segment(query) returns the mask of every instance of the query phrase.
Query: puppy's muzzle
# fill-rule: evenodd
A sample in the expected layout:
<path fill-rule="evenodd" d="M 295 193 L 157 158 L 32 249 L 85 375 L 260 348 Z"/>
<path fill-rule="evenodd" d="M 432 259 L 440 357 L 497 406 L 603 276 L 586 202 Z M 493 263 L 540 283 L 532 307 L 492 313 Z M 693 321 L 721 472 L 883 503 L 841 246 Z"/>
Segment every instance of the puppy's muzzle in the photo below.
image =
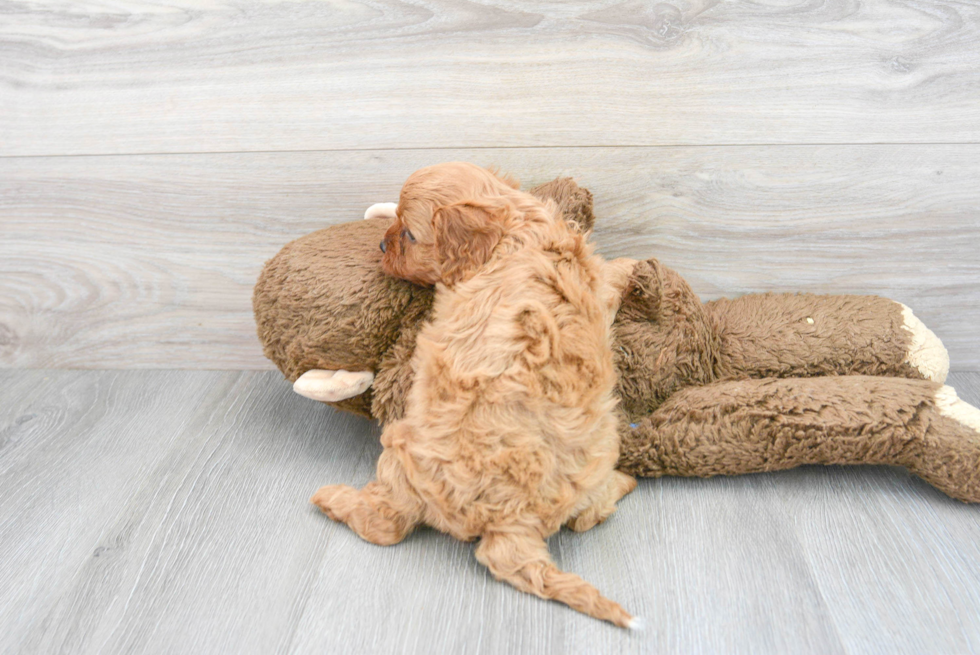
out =
<path fill-rule="evenodd" d="M 386 247 L 386 242 L 383 238 L 380 243 L 380 248 L 382 252 L 382 253 L 386 253 L 387 245 Z"/>

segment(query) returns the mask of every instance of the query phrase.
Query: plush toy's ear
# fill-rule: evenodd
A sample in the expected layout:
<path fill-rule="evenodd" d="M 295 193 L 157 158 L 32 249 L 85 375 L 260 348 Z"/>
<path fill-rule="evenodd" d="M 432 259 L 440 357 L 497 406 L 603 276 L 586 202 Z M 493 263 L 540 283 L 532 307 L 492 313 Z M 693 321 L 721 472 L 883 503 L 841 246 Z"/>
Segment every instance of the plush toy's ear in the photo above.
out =
<path fill-rule="evenodd" d="M 434 211 L 433 220 L 436 253 L 440 263 L 442 281 L 450 286 L 466 278 L 486 262 L 504 234 L 504 225 L 514 208 L 503 199 L 491 201 L 468 201 L 440 207 Z"/>
<path fill-rule="evenodd" d="M 593 212 L 593 198 L 591 193 L 585 188 L 579 186 L 572 178 L 564 177 L 552 181 L 534 188 L 529 192 L 542 200 L 550 199 L 555 201 L 559 207 L 565 220 L 575 225 L 580 232 L 587 234 L 591 232 L 594 226 L 595 218 Z"/>
<path fill-rule="evenodd" d="M 634 320 L 656 321 L 660 317 L 661 309 L 661 299 L 663 282 L 659 273 L 658 267 L 651 264 L 653 260 L 638 262 L 634 268 L 632 275 L 625 289 L 619 312 L 626 318 Z"/>

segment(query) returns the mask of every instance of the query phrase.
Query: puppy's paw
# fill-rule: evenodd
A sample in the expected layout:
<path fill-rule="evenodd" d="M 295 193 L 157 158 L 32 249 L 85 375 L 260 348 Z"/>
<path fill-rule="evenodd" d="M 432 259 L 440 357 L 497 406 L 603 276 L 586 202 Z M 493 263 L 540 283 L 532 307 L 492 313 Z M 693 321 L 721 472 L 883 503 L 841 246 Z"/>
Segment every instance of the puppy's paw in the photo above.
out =
<path fill-rule="evenodd" d="M 566 522 L 566 526 L 572 530 L 578 532 L 585 532 L 605 521 L 608 515 L 604 516 L 596 508 L 589 508 L 578 515 L 570 519 Z"/>
<path fill-rule="evenodd" d="M 345 521 L 358 491 L 346 485 L 329 485 L 321 487 L 311 498 L 310 502 L 315 505 L 325 514 L 334 521 Z"/>
<path fill-rule="evenodd" d="M 586 508 L 566 522 L 567 527 L 577 532 L 584 532 L 602 523 L 616 511 L 616 503 L 624 496 L 636 488 L 637 484 L 636 479 L 615 469 L 608 480 L 601 496 L 597 498 L 594 504 Z"/>
<path fill-rule="evenodd" d="M 313 369 L 305 373 L 296 380 L 293 386 L 295 392 L 305 397 L 323 402 L 336 402 L 357 396 L 366 391 L 372 385 L 374 378 L 373 373 L 365 371 L 355 372 Z"/>
<path fill-rule="evenodd" d="M 376 203 L 372 205 L 365 211 L 364 218 L 366 220 L 374 218 L 387 218 L 394 219 L 396 216 L 397 203 L 392 203 Z"/>
<path fill-rule="evenodd" d="M 633 491 L 637 487 L 638 483 L 635 477 L 614 469 L 613 474 L 614 482 L 616 490 L 616 499 L 617 501 Z"/>

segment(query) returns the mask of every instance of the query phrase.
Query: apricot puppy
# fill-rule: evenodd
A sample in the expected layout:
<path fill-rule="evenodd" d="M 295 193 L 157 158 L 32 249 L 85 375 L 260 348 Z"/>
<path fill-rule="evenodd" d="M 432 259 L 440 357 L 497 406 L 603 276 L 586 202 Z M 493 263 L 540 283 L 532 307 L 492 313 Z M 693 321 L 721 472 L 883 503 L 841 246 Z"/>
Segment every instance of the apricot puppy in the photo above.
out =
<path fill-rule="evenodd" d="M 614 278 L 627 273 L 595 256 L 585 237 L 560 218 L 557 208 L 518 190 L 514 184 L 472 164 L 454 163 L 425 168 L 413 174 L 403 187 L 394 222 L 382 242 L 384 270 L 393 275 L 437 288 L 432 320 L 420 333 L 413 361 L 414 379 L 404 419 L 385 428 L 376 479 L 359 491 L 344 485 L 324 486 L 310 499 L 332 519 L 346 523 L 363 538 L 377 544 L 396 544 L 421 522 L 462 540 L 480 539 L 475 555 L 497 578 L 540 597 L 558 600 L 577 610 L 626 628 L 637 626 L 628 612 L 576 575 L 559 570 L 551 560 L 544 540 L 565 525 L 582 532 L 610 517 L 618 500 L 637 485 L 633 478 L 615 470 L 619 449 L 613 398 L 614 372 L 610 347 L 610 326 L 620 298 Z"/>

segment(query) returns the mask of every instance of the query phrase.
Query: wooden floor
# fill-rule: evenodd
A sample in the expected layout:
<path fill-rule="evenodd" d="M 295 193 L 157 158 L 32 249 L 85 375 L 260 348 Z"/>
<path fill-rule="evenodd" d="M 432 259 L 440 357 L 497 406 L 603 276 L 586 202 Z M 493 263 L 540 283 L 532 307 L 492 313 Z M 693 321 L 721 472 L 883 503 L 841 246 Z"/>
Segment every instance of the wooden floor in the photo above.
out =
<path fill-rule="evenodd" d="M 455 158 L 503 167 L 529 185 L 570 174 L 596 194 L 598 250 L 608 256 L 656 257 L 681 273 L 704 298 L 768 291 L 883 294 L 907 304 L 948 346 L 959 395 L 980 405 L 980 313 L 980 4 L 972 0 L 824 0 L 817 2 L 467 0 L 76 0 L 0 1 L 0 653 L 899 653 L 980 653 L 980 509 L 952 501 L 899 469 L 812 468 L 732 479 L 643 481 L 610 522 L 582 536 L 562 532 L 550 541 L 556 559 L 650 622 L 646 634 L 629 634 L 496 583 L 475 563 L 470 546 L 424 530 L 393 549 L 370 546 L 309 508 L 305 499 L 323 483 L 368 481 L 379 451 L 377 427 L 295 396 L 262 355 L 251 314 L 250 293 L 263 263 L 288 241 L 325 226 L 358 219 L 370 203 L 394 199 L 404 178 L 418 167 Z"/>
<path fill-rule="evenodd" d="M 472 547 L 430 530 L 421 530 L 396 547 L 369 545 L 307 504 L 308 496 L 323 483 L 369 481 L 380 449 L 375 426 L 296 396 L 276 372 L 244 372 L 20 370 L 0 374 L 0 653 L 663 653 L 963 653 L 980 651 L 980 511 L 950 499 L 901 469 L 816 467 L 736 478 L 644 480 L 609 522 L 581 536 L 564 530 L 549 541 L 559 565 L 579 573 L 650 623 L 646 633 L 629 633 L 498 583 L 473 559 Z M 980 374 L 954 374 L 951 381 L 966 400 L 980 405 Z"/>

